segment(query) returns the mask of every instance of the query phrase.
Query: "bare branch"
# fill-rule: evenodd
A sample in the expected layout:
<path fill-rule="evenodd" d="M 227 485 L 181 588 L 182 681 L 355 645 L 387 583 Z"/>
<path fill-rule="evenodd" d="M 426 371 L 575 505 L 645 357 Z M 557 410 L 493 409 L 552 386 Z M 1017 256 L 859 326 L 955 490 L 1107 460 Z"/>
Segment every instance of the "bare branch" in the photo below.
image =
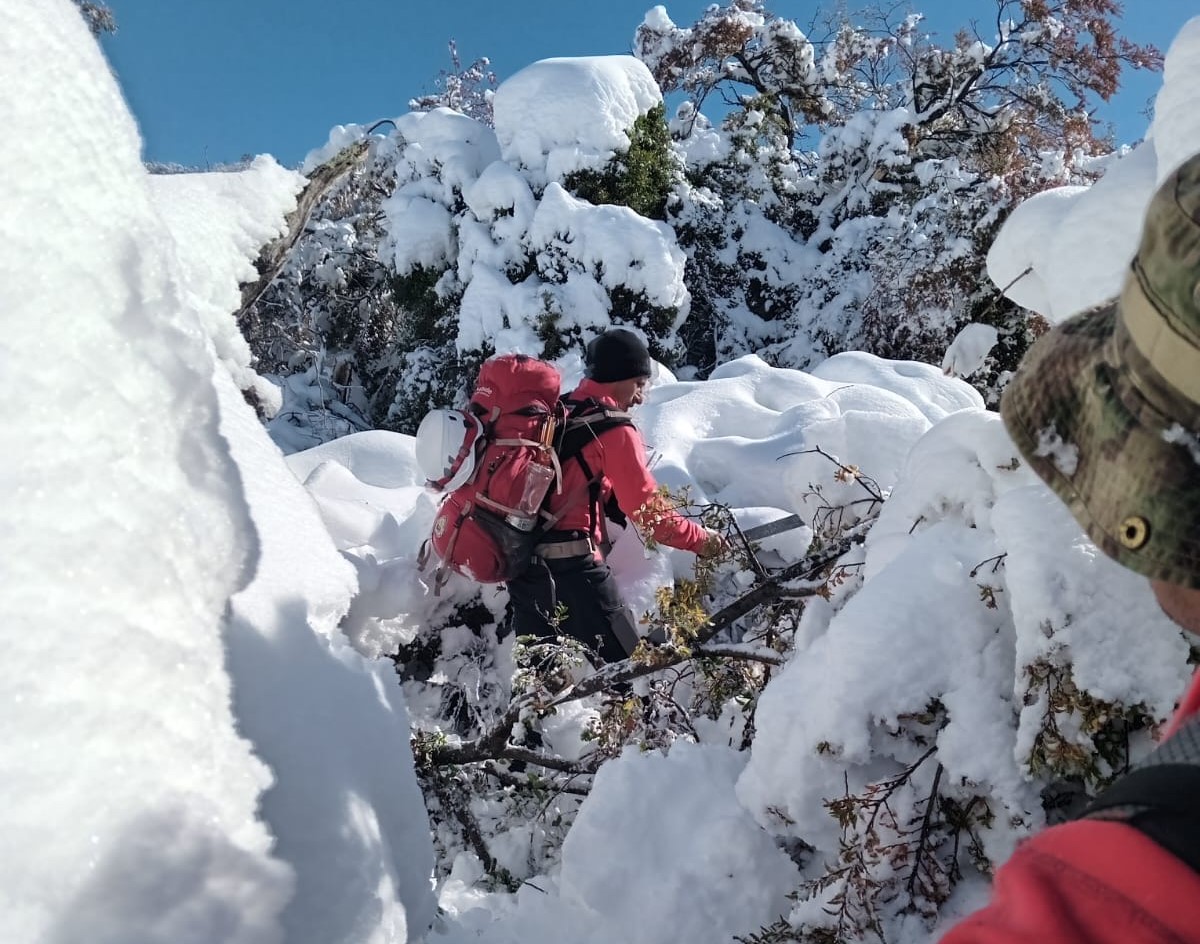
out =
<path fill-rule="evenodd" d="M 698 648 L 692 652 L 697 657 L 752 661 L 781 667 L 786 661 L 781 654 L 773 650 L 759 647 L 719 646 Z"/>
<path fill-rule="evenodd" d="M 492 777 L 505 786 L 521 789 L 526 789 L 532 786 L 529 778 L 500 767 L 492 761 L 486 761 L 482 768 L 486 774 Z M 569 783 L 555 783 L 547 787 L 556 793 L 563 793 L 578 796 L 588 796 L 591 788 L 573 785 Z"/>

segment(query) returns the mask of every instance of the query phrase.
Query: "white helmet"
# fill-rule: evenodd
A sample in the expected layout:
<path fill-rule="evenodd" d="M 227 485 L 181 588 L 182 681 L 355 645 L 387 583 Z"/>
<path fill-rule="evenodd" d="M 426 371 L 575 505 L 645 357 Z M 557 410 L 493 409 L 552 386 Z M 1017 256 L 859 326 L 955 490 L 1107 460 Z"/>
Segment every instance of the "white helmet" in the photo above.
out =
<path fill-rule="evenodd" d="M 441 491 L 453 491 L 469 481 L 475 470 L 476 446 L 482 439 L 484 431 L 481 421 L 473 414 L 463 410 L 437 409 L 425 415 L 417 431 L 415 448 L 418 465 L 427 478 L 429 487 Z"/>

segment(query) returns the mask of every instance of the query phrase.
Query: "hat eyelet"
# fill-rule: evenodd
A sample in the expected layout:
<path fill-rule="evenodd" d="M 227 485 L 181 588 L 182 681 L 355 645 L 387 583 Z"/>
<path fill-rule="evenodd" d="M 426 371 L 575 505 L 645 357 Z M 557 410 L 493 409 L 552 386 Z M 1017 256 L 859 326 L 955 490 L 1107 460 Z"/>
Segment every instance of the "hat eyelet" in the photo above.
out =
<path fill-rule="evenodd" d="M 1150 524 L 1144 517 L 1132 515 L 1127 517 L 1121 522 L 1118 533 L 1119 540 L 1123 547 L 1130 550 L 1139 550 L 1148 542 L 1150 535 Z"/>

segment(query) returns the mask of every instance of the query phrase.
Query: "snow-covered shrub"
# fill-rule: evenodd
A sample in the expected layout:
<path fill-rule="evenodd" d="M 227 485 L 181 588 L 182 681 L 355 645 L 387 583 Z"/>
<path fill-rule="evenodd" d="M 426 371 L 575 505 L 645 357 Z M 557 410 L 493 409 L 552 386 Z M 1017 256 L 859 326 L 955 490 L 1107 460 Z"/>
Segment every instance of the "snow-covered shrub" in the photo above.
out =
<path fill-rule="evenodd" d="M 889 939 L 909 921 L 930 933 L 959 887 L 1003 862 L 1020 838 L 1077 806 L 1152 747 L 1151 736 L 1170 713 L 1188 678 L 1188 647 L 1179 631 L 1156 608 L 1146 582 L 1098 554 L 1064 508 L 1020 461 L 996 414 L 965 410 L 942 421 L 917 443 L 867 540 L 861 589 L 832 614 L 761 696 L 750 762 L 738 785 L 739 794 L 767 829 L 809 846 L 800 895 L 790 917 L 762 941 Z M 1136 650 L 1138 660 L 1117 657 Z"/>

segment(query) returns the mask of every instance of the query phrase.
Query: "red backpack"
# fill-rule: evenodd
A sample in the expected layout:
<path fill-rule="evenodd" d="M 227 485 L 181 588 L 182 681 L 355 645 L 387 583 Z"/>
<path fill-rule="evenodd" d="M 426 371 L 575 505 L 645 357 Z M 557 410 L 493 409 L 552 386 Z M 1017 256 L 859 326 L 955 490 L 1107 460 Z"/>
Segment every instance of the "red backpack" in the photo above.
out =
<path fill-rule="evenodd" d="M 559 394 L 561 376 L 553 364 L 525 355 L 508 354 L 491 357 L 481 366 L 471 400 L 463 411 L 435 411 L 424 421 L 418 435 L 418 451 L 432 452 L 436 459 L 425 462 L 431 489 L 450 489 L 435 516 L 431 537 L 422 548 L 419 565 L 426 566 L 432 552 L 439 560 L 434 588 L 439 591 L 451 570 L 480 583 L 500 583 L 517 577 L 528 567 L 539 538 L 559 520 L 543 510 L 550 493 L 561 489 L 560 455 L 566 443 L 571 456 L 578 454 L 586 440 L 611 427 L 631 424 L 628 414 L 615 411 L 572 411 L 569 417 Z M 427 422 L 438 434 L 432 447 L 426 434 Z M 577 498 L 584 499 L 596 483 L 591 483 Z"/>

